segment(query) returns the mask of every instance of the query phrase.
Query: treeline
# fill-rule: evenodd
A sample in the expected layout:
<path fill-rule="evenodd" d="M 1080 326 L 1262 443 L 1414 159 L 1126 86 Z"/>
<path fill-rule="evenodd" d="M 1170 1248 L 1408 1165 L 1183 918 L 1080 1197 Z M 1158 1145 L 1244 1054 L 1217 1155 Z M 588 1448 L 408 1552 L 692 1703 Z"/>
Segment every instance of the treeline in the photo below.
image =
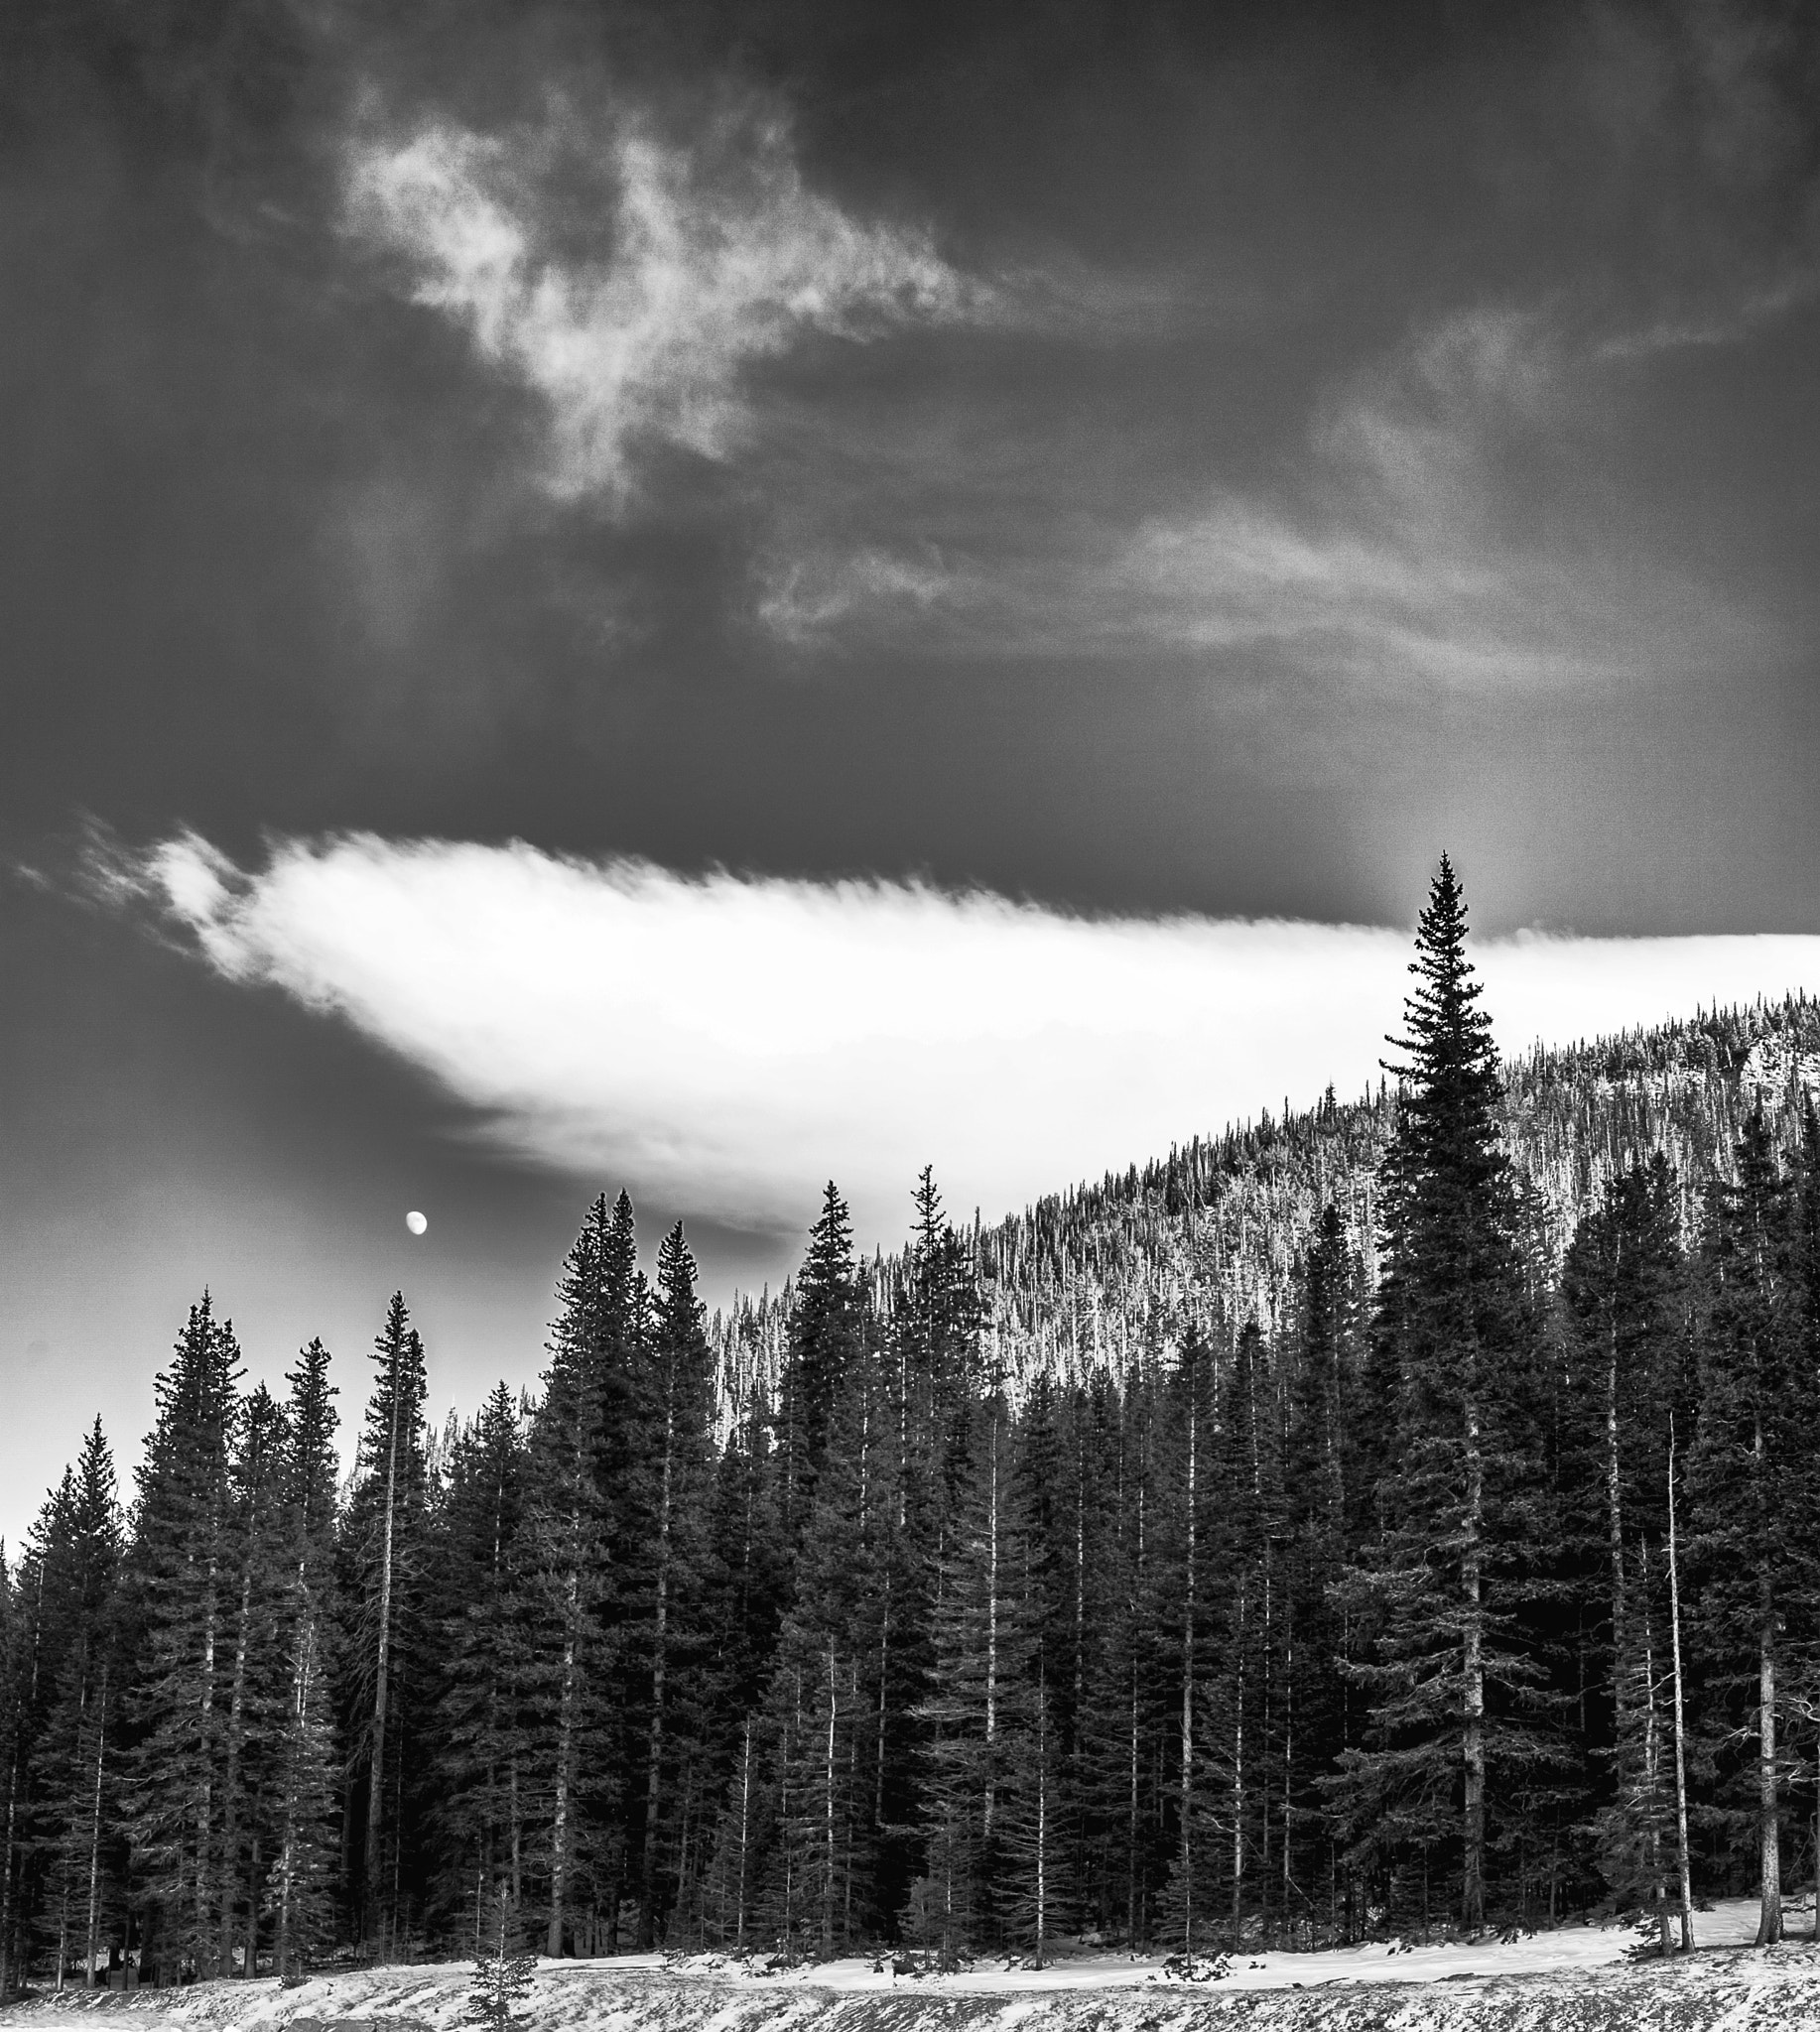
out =
<path fill-rule="evenodd" d="M 282 1399 L 243 1384 L 234 1334 L 204 1297 L 178 1337 L 127 1516 L 98 1422 L 0 1590 L 0 1988 L 25 1979 L 286 1972 L 340 1951 L 375 1959 L 474 1953 L 506 1909 L 523 1942 L 560 1956 L 665 1945 L 831 1955 L 889 1940 L 936 1954 L 1036 1953 L 1063 1931 L 1194 1953 L 1628 1910 L 1673 1943 L 1692 1897 L 1761 1889 L 1764 1939 L 1779 1935 L 1781 1882 L 1814 1870 L 1820 1808 L 1820 1136 L 1814 1108 L 1745 1115 L 1724 1167 L 1690 1183 L 1656 1150 L 1615 1169 L 1558 1260 L 1542 1249 L 1501 1141 L 1505 1095 L 1466 952 L 1465 904 L 1445 860 L 1422 918 L 1366 1267 L 1350 1214 L 1330 1199 L 1293 1258 L 1292 1300 L 1268 1319 L 1190 1307 L 1077 1374 L 1010 1377 L 986 1314 L 977 1234 L 957 1233 L 924 1173 L 911 1248 L 887 1268 L 856 1262 L 845 1208 L 832 1184 L 793 1289 L 772 1388 L 718 1376 L 680 1223 L 642 1270 L 629 1200 L 596 1201 L 563 1268 L 541 1395 L 495 1390 L 468 1425 L 432 1437 L 421 1342 L 398 1296 L 378 1333 L 352 1481 L 336 1493 L 336 1396 L 320 1342 L 303 1351 Z"/>

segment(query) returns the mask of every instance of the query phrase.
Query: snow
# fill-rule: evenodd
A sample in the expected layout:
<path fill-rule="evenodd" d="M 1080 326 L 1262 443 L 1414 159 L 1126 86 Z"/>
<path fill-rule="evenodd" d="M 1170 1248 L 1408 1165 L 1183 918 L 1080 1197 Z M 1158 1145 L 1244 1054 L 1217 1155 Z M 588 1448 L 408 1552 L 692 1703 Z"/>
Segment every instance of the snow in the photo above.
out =
<path fill-rule="evenodd" d="M 1353 2032 L 1389 2025 L 1418 2032 L 1520 2028 L 1525 2032 L 1651 2032 L 1651 2027 L 1820 2030 L 1820 1949 L 1809 1944 L 1812 1905 L 1784 1908 L 1796 1938 L 1773 1950 L 1754 1951 L 1757 1903 L 1733 1899 L 1696 1915 L 1702 1955 L 1669 1963 L 1625 1960 L 1638 1936 L 1625 1927 L 1580 1925 L 1481 1943 L 1381 1943 L 1316 1954 L 1270 1953 L 1238 1958 L 1223 1979 L 1189 1984 L 1168 1976 L 1159 1958 L 1065 1950 L 1043 1970 L 991 1961 L 949 1975 L 898 1978 L 866 1957 L 762 1974 L 762 1964 L 713 1956 L 541 1962 L 524 2032 L 1210 2032 L 1230 2026 L 1299 2032 Z M 0 2011 L 0 2032 L 80 2025 L 95 2012 L 132 2012 L 145 2032 L 352 2032 L 351 2019 L 406 2032 L 455 2032 L 462 2018 L 472 1965 L 457 1963 L 326 1972 L 286 1991 L 268 1979 L 127 1993 L 69 1991 Z"/>
<path fill-rule="evenodd" d="M 813 1964 L 767 1975 L 756 1972 L 760 1966 L 712 1955 L 669 1960 L 652 1955 L 560 1966 L 607 1970 L 662 1967 L 722 1981 L 761 1982 L 773 1988 L 806 1986 L 843 1993 L 921 1990 L 952 1994 L 1041 1992 L 1158 1986 L 1172 1995 L 1318 1986 L 1336 1983 L 1403 1983 L 1584 1971 L 1623 1966 L 1639 1938 L 1628 1928 L 1588 1924 L 1536 1931 L 1508 1941 L 1374 1943 L 1331 1951 L 1261 1953 L 1234 1958 L 1224 1978 L 1189 1985 L 1162 1972 L 1164 1957 L 1074 1953 L 1065 1942 L 1041 1970 L 992 1959 L 953 1974 L 900 1977 L 876 1970 L 873 1957 Z M 1726 1900 L 1696 1915 L 1696 1940 L 1702 1948 L 1741 1948 L 1754 1944 L 1760 1911 L 1756 1899 Z M 1811 1928 L 1812 1908 L 1784 1902 L 1784 1922 L 1798 1941 Z"/>

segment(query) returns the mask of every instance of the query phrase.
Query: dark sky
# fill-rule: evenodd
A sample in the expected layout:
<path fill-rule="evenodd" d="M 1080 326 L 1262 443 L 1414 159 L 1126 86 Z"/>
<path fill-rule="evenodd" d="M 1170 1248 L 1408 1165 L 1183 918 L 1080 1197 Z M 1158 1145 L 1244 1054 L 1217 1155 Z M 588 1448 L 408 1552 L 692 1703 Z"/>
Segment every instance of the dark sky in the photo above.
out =
<path fill-rule="evenodd" d="M 1192 915 L 1406 928 L 1442 845 L 1463 864 L 1481 930 L 1612 937 L 1820 933 L 1820 20 L 1810 7 L 928 5 L 364 6 L 18 0 L 0 29 L 1 1169 L 8 1475 L 42 1486 L 96 1408 L 130 1455 L 183 1306 L 208 1280 L 268 1376 L 312 1331 L 351 1357 L 400 1280 L 424 1319 L 439 1399 L 470 1408 L 493 1375 L 532 1380 L 555 1267 L 592 1190 L 643 1179 L 642 1232 L 687 1214 L 712 1296 L 787 1269 L 817 1199 L 690 1188 L 680 1165 L 489 1123 L 545 1106 L 472 1070 L 518 1032 L 431 1047 L 351 952 L 296 959 L 282 897 L 229 956 L 144 857 L 192 830 L 240 898 L 284 855 L 355 830 L 379 842 L 337 893 L 353 926 L 421 838 L 572 856 L 793 880 L 779 911 L 856 877 L 1020 898 L 1071 924 Z M 789 1001 L 762 966 L 718 985 L 735 1012 Z M 1183 1097 L 1181 1133 L 1206 1125 L 1212 1091 Z M 496 982 L 505 960 L 474 944 L 470 978 Z M 33 1495 L 0 1506 L 15 1539 Z"/>

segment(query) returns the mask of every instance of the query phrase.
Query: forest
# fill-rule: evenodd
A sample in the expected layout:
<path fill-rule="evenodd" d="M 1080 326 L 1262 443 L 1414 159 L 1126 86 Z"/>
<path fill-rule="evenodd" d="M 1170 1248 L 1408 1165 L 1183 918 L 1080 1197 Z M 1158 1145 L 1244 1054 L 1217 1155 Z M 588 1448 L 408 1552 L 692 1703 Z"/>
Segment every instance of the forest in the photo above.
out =
<path fill-rule="evenodd" d="M 864 1259 L 833 1183 L 789 1286 L 711 1320 L 681 1222 L 642 1258 L 630 1199 L 595 1199 L 560 1271 L 540 1390 L 497 1386 L 469 1420 L 428 1421 L 424 1343 L 396 1294 L 356 1381 L 312 1340 L 277 1393 L 246 1381 L 232 1326 L 203 1293 L 177 1334 L 130 1494 L 98 1418 L 0 1579 L 0 1995 L 27 1984 L 173 1981 L 486 1953 L 497 1937 L 551 1957 L 698 1947 L 813 1960 L 893 1945 L 947 1967 L 987 1952 L 1041 1959 L 1065 1936 L 1198 1955 L 1630 1914 L 1663 1954 L 1697 1938 L 1702 1900 L 1760 1894 L 1760 1940 L 1780 1938 L 1784 1892 L 1820 1862 L 1820 1195 L 1815 1009 L 1803 1001 L 1504 1065 L 1494 1048 L 1457 877 L 1444 858 L 1419 923 L 1404 1023 L 1374 1092 L 1230 1133 L 993 1227 L 950 1221 L 925 1170 L 908 1247 Z M 352 1474 L 341 1478 L 340 1418 L 359 1419 Z"/>

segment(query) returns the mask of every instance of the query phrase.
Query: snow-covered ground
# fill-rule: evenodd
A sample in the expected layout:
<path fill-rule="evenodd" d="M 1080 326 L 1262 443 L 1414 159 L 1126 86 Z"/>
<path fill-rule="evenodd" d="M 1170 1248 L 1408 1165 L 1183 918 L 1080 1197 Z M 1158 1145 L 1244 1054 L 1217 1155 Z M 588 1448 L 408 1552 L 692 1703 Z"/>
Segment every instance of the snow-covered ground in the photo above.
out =
<path fill-rule="evenodd" d="M 1164 1973 L 1163 1958 L 1071 1953 L 1066 1942 L 1042 1969 L 988 1960 L 959 1973 L 905 1978 L 881 1971 L 871 1957 L 810 1965 L 768 1975 L 755 1972 L 761 1966 L 711 1955 L 667 1962 L 654 1956 L 563 1966 L 601 1968 L 660 1968 L 739 1981 L 761 1981 L 775 1988 L 805 1985 L 846 1993 L 912 1989 L 964 1994 L 1162 1986 L 1175 1991 L 1303 1988 L 1333 1983 L 1411 1982 L 1587 1970 L 1622 1965 L 1638 1938 L 1633 1932 L 1610 1926 L 1583 1925 L 1540 1931 L 1506 1941 L 1489 1939 L 1479 1944 L 1399 1942 L 1308 1953 L 1274 1952 L 1232 1958 L 1224 1977 L 1190 1985 Z M 1724 1901 L 1696 1917 L 1696 1942 L 1702 1947 L 1735 1949 L 1753 1944 L 1759 1919 L 1756 1899 Z M 1812 1905 L 1784 1907 L 1785 1924 L 1799 1943 L 1812 1928 Z"/>
<path fill-rule="evenodd" d="M 1739 1899 L 1697 1915 L 1701 1956 L 1668 1964 L 1625 1959 L 1635 1935 L 1616 1927 L 1575 1926 L 1472 1946 L 1380 1944 L 1320 1954 L 1266 1954 L 1238 1959 L 1221 1980 L 1189 1983 L 1170 1977 L 1157 1958 L 1064 1952 L 1042 1970 L 990 1961 L 948 1976 L 898 1977 L 865 1958 L 764 1974 L 761 1964 L 712 1956 L 542 1963 L 524 2016 L 525 2032 L 1820 2032 L 1820 1949 L 1810 1944 L 1811 1905 L 1788 1912 L 1795 1938 L 1773 1950 L 1754 1951 L 1756 1903 Z M 94 2013 L 131 2012 L 141 2032 L 359 2032 L 362 2023 L 403 2032 L 456 2032 L 463 2019 L 470 1965 L 448 1964 L 339 1971 L 282 1991 L 273 1981 L 204 1983 L 178 1991 L 65 1992 L 0 2011 L 0 2032 L 81 2026 Z"/>

